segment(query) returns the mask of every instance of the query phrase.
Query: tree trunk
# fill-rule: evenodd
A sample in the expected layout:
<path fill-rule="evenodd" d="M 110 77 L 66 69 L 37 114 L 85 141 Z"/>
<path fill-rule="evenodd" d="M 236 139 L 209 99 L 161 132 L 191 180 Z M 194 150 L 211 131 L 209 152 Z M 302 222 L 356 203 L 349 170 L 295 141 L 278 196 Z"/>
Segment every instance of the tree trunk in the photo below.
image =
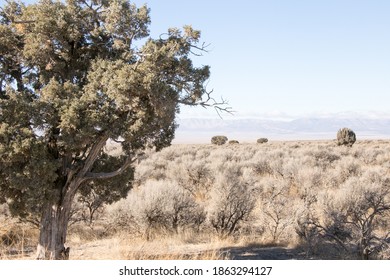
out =
<path fill-rule="evenodd" d="M 54 260 L 69 259 L 69 248 L 65 247 L 69 217 L 72 204 L 72 198 L 66 194 L 65 199 L 61 199 L 57 204 L 54 203 L 45 205 L 43 210 L 40 225 L 40 231 L 39 240 L 37 248 L 37 259 L 56 259 Z"/>
<path fill-rule="evenodd" d="M 90 149 L 89 153 L 84 162 L 82 168 L 76 168 L 69 172 L 64 180 L 59 180 L 57 186 L 60 191 L 57 203 L 48 203 L 43 207 L 40 225 L 40 231 L 39 240 L 37 248 L 37 259 L 69 259 L 69 248 L 65 247 L 66 238 L 69 219 L 73 200 L 77 191 L 81 184 L 89 180 L 98 179 L 106 179 L 114 177 L 120 174 L 134 162 L 138 157 L 129 157 L 121 167 L 115 171 L 107 173 L 91 173 L 90 170 L 98 157 L 109 136 L 102 135 Z M 73 169 L 69 166 L 67 169 Z"/>

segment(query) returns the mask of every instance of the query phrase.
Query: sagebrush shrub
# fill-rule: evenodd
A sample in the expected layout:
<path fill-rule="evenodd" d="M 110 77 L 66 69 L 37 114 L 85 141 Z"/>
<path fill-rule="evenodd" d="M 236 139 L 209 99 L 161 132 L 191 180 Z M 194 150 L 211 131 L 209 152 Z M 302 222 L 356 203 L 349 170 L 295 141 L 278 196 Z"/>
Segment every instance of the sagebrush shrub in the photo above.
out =
<path fill-rule="evenodd" d="M 390 212 L 390 177 L 385 175 L 387 170 L 375 167 L 367 170 L 359 177 L 352 177 L 342 184 L 338 190 L 323 194 L 322 203 L 318 209 L 322 210 L 322 215 L 318 215 L 308 223 L 311 227 L 315 227 L 319 237 L 334 243 L 334 245 L 339 247 L 341 251 L 348 252 L 351 256 L 355 255 L 361 259 L 368 259 L 380 253 L 383 248 L 383 244 L 387 242 L 388 228 L 388 219 Z"/>
<path fill-rule="evenodd" d="M 170 171 L 175 175 L 170 178 L 176 181 L 180 187 L 189 192 L 197 201 L 203 202 L 208 199 L 209 192 L 212 187 L 214 180 L 214 176 L 208 165 L 203 163 L 195 162 L 190 162 L 182 164 L 175 169 Z"/>
<path fill-rule="evenodd" d="M 237 170 L 228 169 L 218 177 L 213 189 L 212 188 L 211 200 L 208 211 L 209 220 L 213 228 L 215 229 L 219 236 L 223 238 L 233 234 L 240 228 L 241 224 L 247 220 L 255 207 L 256 199 L 256 190 L 251 187 L 248 183 L 242 180 L 238 175 L 241 171 Z"/>
<path fill-rule="evenodd" d="M 156 234 L 167 232 L 171 232 L 178 233 L 181 229 L 198 227 L 205 221 L 205 214 L 202 206 L 196 202 L 193 196 L 187 191 L 180 187 L 175 182 L 149 180 L 137 190 L 132 191 L 129 197 L 129 211 L 134 218 L 147 239 L 151 239 Z"/>
<path fill-rule="evenodd" d="M 263 187 L 261 191 L 260 210 L 260 218 L 267 232 L 271 239 L 270 242 L 275 243 L 282 241 L 282 236 L 286 235 L 287 228 L 291 225 L 293 221 L 291 218 L 293 210 L 293 200 L 289 196 L 289 181 L 281 180 L 277 181 L 269 178 L 262 181 Z"/>
<path fill-rule="evenodd" d="M 146 236 L 148 228 L 150 237 L 165 233 L 174 234 L 176 226 L 179 232 L 198 228 L 209 235 L 228 236 L 247 238 L 256 232 L 257 241 L 272 242 L 294 242 L 298 240 L 316 257 L 330 256 L 328 251 L 331 247 L 332 258 L 358 258 L 358 231 L 350 215 L 346 221 L 346 205 L 351 204 L 353 209 L 363 209 L 364 200 L 355 199 L 355 205 L 345 198 L 359 197 L 353 190 L 361 192 L 361 185 L 367 185 L 367 189 L 374 189 L 379 197 L 387 197 L 374 186 L 381 185 L 389 175 L 390 159 L 389 141 L 361 141 L 359 147 L 335 146 L 333 141 L 304 142 L 293 142 L 273 142 L 263 145 L 175 145 L 151 155 L 137 166 L 135 174 L 135 190 L 130 193 L 129 198 L 134 196 L 128 221 L 136 224 L 139 232 Z M 167 209 L 173 209 L 174 195 L 166 192 L 157 199 L 153 193 L 164 188 L 164 184 L 189 195 L 199 207 L 188 210 L 193 218 L 201 218 L 196 221 L 182 217 L 183 224 L 175 225 L 173 211 Z M 365 254 L 372 258 L 384 258 L 386 243 L 384 236 L 390 215 L 387 211 L 375 215 L 372 234 L 377 238 L 377 242 L 370 241 Z M 149 226 L 146 222 L 146 218 L 136 211 L 137 207 L 145 213 L 148 208 L 156 211 L 149 211 Z M 151 184 L 149 194 L 142 199 L 142 189 Z M 372 201 L 375 197 L 364 191 Z M 368 171 L 378 176 L 368 176 Z M 196 209 L 200 209 L 201 214 L 196 214 Z M 169 197 L 169 202 L 161 197 Z M 172 205 L 166 208 L 161 205 Z"/>

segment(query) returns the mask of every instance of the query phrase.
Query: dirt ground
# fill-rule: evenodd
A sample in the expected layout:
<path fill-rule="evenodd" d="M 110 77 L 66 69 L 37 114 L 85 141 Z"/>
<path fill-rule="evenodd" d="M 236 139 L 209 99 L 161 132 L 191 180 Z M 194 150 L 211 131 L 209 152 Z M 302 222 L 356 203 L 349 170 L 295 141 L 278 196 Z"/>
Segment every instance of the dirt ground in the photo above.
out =
<path fill-rule="evenodd" d="M 305 259 L 306 255 L 302 249 L 296 248 L 290 248 L 279 246 L 266 247 L 258 245 L 220 247 L 217 246 L 213 247 L 209 244 L 203 244 L 179 246 L 163 246 L 159 250 L 152 244 L 141 244 L 135 248 L 130 246 L 124 246 L 120 240 L 116 239 L 109 240 L 102 240 L 94 241 L 84 244 L 70 244 L 71 248 L 70 259 L 75 260 L 100 260 L 143 259 L 203 259 L 250 260 L 284 260 Z M 31 247 L 22 251 L 15 249 L 3 252 L 0 259 L 21 260 L 30 260 L 35 258 L 35 250 Z"/>
<path fill-rule="evenodd" d="M 204 259 L 219 259 L 242 260 L 281 260 L 306 259 L 306 252 L 300 248 L 291 248 L 280 246 L 263 246 L 258 244 L 242 246 L 221 246 L 209 244 L 189 244 L 183 245 L 146 243 L 135 246 L 123 244 L 123 241 L 113 239 L 102 242 L 101 241 L 73 247 L 71 254 L 71 259 Z"/>
<path fill-rule="evenodd" d="M 278 247 L 272 247 L 250 246 L 243 247 L 237 247 L 223 248 L 222 250 L 227 251 L 231 259 L 236 260 L 286 260 L 301 259 L 305 259 L 306 254 L 303 250 L 294 248 Z"/>

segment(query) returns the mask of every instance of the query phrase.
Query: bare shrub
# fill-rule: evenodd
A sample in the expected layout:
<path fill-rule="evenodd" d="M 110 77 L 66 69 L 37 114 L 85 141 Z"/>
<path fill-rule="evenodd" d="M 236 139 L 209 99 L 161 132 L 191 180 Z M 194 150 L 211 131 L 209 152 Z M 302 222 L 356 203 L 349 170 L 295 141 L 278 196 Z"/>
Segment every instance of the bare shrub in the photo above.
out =
<path fill-rule="evenodd" d="M 317 194 L 321 191 L 324 186 L 324 178 L 325 180 L 324 172 L 320 168 L 316 167 L 307 167 L 299 170 L 294 178 L 294 182 L 298 187 L 297 193 L 301 198 L 305 198 L 306 196 L 311 195 Z"/>
<path fill-rule="evenodd" d="M 18 219 L 7 216 L 0 215 L 0 260 L 4 259 L 25 258 L 32 253 L 38 233 L 36 228 L 31 226 L 31 224 L 22 222 Z"/>
<path fill-rule="evenodd" d="M 341 128 L 337 133 L 337 144 L 339 145 L 343 145 L 351 147 L 356 141 L 356 135 L 351 129 L 347 128 Z"/>
<path fill-rule="evenodd" d="M 264 159 L 260 159 L 262 160 L 259 160 L 255 163 L 253 165 L 253 169 L 255 173 L 256 174 L 260 176 L 269 175 L 273 173 L 273 171 L 270 164 L 268 160 Z"/>
<path fill-rule="evenodd" d="M 227 143 L 230 144 L 239 144 L 239 141 L 235 140 L 231 140 Z"/>
<path fill-rule="evenodd" d="M 229 139 L 225 136 L 213 136 L 211 139 L 211 143 L 217 145 L 224 145 L 228 140 Z"/>
<path fill-rule="evenodd" d="M 138 186 L 142 184 L 148 180 L 154 179 L 155 180 L 162 180 L 166 179 L 166 170 L 168 166 L 169 161 L 161 157 L 159 157 L 159 154 L 154 154 L 139 164 L 135 170 L 135 175 L 134 186 Z"/>
<path fill-rule="evenodd" d="M 92 190 L 85 196 L 78 195 L 75 201 L 72 206 L 69 225 L 71 226 L 76 223 L 81 222 L 92 228 L 95 221 L 100 220 L 104 214 L 105 203 L 101 196 Z"/>
<path fill-rule="evenodd" d="M 327 149 L 320 149 L 318 150 L 314 150 L 312 154 L 313 157 L 315 161 L 316 166 L 318 166 L 325 170 L 331 167 L 336 161 L 340 160 L 341 156 Z"/>
<path fill-rule="evenodd" d="M 178 183 L 178 185 L 189 192 L 193 196 L 196 201 L 203 202 L 208 199 L 209 193 L 214 181 L 214 177 L 213 173 L 207 165 L 201 162 L 190 162 L 188 163 L 183 163 L 177 166 L 177 168 L 169 171 L 170 178 Z"/>
<path fill-rule="evenodd" d="M 137 191 L 132 191 L 129 198 L 129 208 L 132 218 L 133 216 L 140 229 L 148 240 L 157 234 L 162 234 L 165 232 L 176 233 L 186 228 L 198 228 L 205 221 L 205 214 L 202 206 L 196 203 L 193 197 L 186 191 L 181 188 L 175 183 L 167 181 L 156 181 L 152 180 L 147 182 Z"/>
<path fill-rule="evenodd" d="M 267 232 L 271 239 L 271 243 L 277 243 L 289 239 L 289 234 L 287 233 L 287 229 L 293 222 L 291 218 L 294 214 L 293 199 L 287 195 L 289 195 L 289 184 L 287 180 L 275 180 L 269 179 L 265 181 L 264 188 L 261 195 L 262 199 L 261 200 L 260 216 L 263 224 Z"/>
<path fill-rule="evenodd" d="M 143 235 L 142 229 L 133 214 L 131 210 L 132 206 L 132 200 L 128 198 L 121 200 L 113 205 L 108 207 L 107 212 L 107 222 L 105 226 L 105 235 L 111 235 L 115 234 L 119 232 L 125 232 L 134 236 L 138 236 Z"/>
<path fill-rule="evenodd" d="M 321 242 L 321 237 L 319 232 L 319 228 L 315 225 L 318 223 L 318 219 L 315 215 L 313 209 L 305 205 L 298 210 L 296 214 L 295 221 L 295 231 L 299 239 L 305 247 L 306 255 L 307 258 L 312 255 L 317 254 L 318 247 Z"/>
<path fill-rule="evenodd" d="M 318 195 L 318 191 L 306 186 L 306 187 L 300 190 L 300 200 L 297 204 L 297 210 L 295 214 L 295 226 L 294 228 L 300 242 L 304 244 L 306 248 L 306 257 L 310 257 L 312 255 L 317 253 L 318 244 L 321 243 L 321 237 L 318 229 L 316 225 L 319 219 L 319 214 L 317 211 Z"/>
<path fill-rule="evenodd" d="M 230 235 L 233 235 L 240 227 L 241 223 L 246 222 L 255 206 L 256 198 L 256 191 L 248 183 L 240 179 L 240 171 L 236 168 L 228 168 L 224 173 L 219 176 L 212 191 L 208 214 L 209 214 L 209 220 L 212 226 L 221 238 L 225 238 Z"/>
<path fill-rule="evenodd" d="M 210 155 L 207 160 L 211 162 L 213 166 L 213 169 L 217 171 L 218 171 L 218 173 L 224 172 L 222 171 L 225 170 L 226 163 L 232 161 L 234 157 L 234 153 L 232 150 L 228 149 L 224 149 L 224 147 L 219 147 L 221 148 L 216 149 L 210 153 Z"/>
<path fill-rule="evenodd" d="M 367 170 L 361 178 L 354 177 L 347 181 L 340 191 L 344 192 L 344 196 L 340 196 L 339 208 L 342 214 L 337 217 L 347 225 L 351 232 L 352 240 L 356 247 L 359 258 L 366 259 L 380 251 L 382 241 L 387 237 L 388 231 L 384 235 L 381 231 L 382 226 L 388 224 L 388 215 L 390 212 L 390 177 L 385 176 L 387 170 Z"/>
<path fill-rule="evenodd" d="M 388 237 L 388 225 L 390 210 L 390 177 L 386 176 L 386 171 L 382 169 L 369 169 L 360 177 L 351 177 L 335 192 L 324 195 L 323 203 L 321 208 L 322 214 L 314 218 L 307 222 L 308 226 L 315 229 L 317 236 L 332 243 L 345 253 L 349 253 L 352 257 L 355 255 L 360 259 L 367 259 L 372 258 L 381 253 Z"/>
<path fill-rule="evenodd" d="M 341 158 L 334 167 L 333 169 L 329 169 L 326 174 L 328 175 L 327 181 L 328 180 L 329 185 L 335 187 L 333 188 L 337 188 L 350 178 L 352 177 L 356 177 L 361 176 L 362 172 L 362 163 L 357 159 L 355 159 L 350 156 L 346 156 L 346 157 Z"/>
<path fill-rule="evenodd" d="M 382 260 L 390 260 L 390 241 L 388 237 L 387 239 L 383 240 L 382 245 L 380 249 L 376 254 L 376 258 Z"/>

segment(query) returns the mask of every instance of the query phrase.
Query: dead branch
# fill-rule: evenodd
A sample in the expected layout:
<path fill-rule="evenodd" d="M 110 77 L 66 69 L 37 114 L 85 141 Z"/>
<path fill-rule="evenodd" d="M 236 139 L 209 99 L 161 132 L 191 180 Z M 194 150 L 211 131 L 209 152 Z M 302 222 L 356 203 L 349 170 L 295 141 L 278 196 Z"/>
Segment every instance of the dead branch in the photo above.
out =
<path fill-rule="evenodd" d="M 189 101 L 185 99 L 182 99 L 177 102 L 181 104 L 189 106 L 200 106 L 204 108 L 210 108 L 210 107 L 215 109 L 219 117 L 222 119 L 222 117 L 220 113 L 223 112 L 233 115 L 235 111 L 233 111 L 233 107 L 227 106 L 229 102 L 221 97 L 221 101 L 218 101 L 211 97 L 212 90 L 208 92 L 206 92 L 206 97 L 204 100 L 196 101 Z"/>

